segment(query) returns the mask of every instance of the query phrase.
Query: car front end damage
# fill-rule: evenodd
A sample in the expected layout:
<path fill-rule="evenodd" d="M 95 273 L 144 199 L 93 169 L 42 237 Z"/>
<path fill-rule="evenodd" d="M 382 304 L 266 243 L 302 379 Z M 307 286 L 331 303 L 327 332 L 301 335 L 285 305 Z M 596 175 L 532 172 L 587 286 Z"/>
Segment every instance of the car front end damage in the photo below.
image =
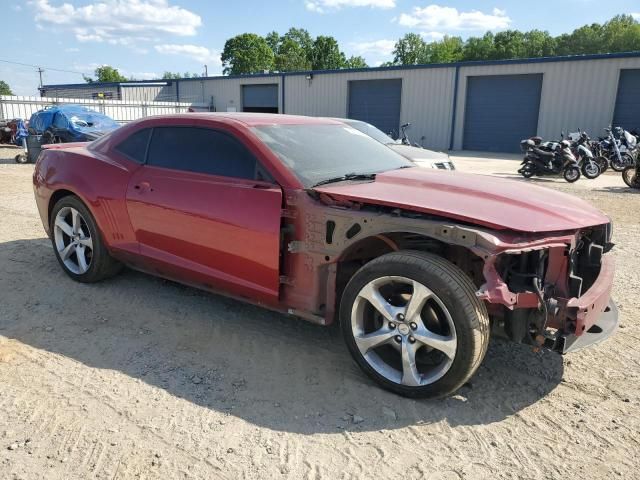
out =
<path fill-rule="evenodd" d="M 310 294 L 303 299 L 294 297 L 295 288 L 284 284 L 283 296 L 294 308 L 291 313 L 312 312 L 311 316 L 299 315 L 317 323 L 328 324 L 334 320 L 341 289 L 356 270 L 373 258 L 392 251 L 405 250 L 423 250 L 435 253 L 455 264 L 471 277 L 477 288 L 476 295 L 485 301 L 492 323 L 492 334 L 515 342 L 566 353 L 600 342 L 612 334 L 618 323 L 617 310 L 610 298 L 614 271 L 613 258 L 606 253 L 611 249 L 612 224 L 585 227 L 578 230 L 546 233 L 518 232 L 506 229 L 495 230 L 400 209 L 394 209 L 348 201 L 336 201 L 327 195 L 322 194 L 315 198 L 326 205 L 323 209 L 300 209 L 308 213 L 295 219 L 295 230 L 303 235 L 286 244 L 291 255 L 284 269 L 290 279 L 309 279 L 313 284 L 305 285 L 304 290 Z M 309 270 L 315 270 L 316 275 L 308 276 Z"/>
<path fill-rule="evenodd" d="M 618 323 L 617 309 L 611 299 L 614 270 L 613 258 L 606 254 L 611 248 L 611 223 L 556 236 L 554 235 L 523 243 L 507 238 L 497 244 L 494 252 L 485 254 L 483 273 L 486 282 L 477 292 L 478 296 L 487 301 L 494 319 L 493 327 L 494 333 L 519 343 L 526 343 L 538 347 L 543 347 L 562 353 L 568 353 L 602 341 L 614 332 Z"/>

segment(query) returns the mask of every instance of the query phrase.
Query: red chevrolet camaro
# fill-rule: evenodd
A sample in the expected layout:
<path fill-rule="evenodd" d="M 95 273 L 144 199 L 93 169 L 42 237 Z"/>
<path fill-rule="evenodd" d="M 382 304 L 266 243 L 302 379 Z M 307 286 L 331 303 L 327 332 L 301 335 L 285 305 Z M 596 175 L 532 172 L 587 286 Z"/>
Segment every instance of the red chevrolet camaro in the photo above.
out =
<path fill-rule="evenodd" d="M 218 292 L 325 325 L 339 319 L 349 350 L 360 367 L 381 386 L 406 396 L 441 396 L 455 391 L 473 375 L 484 357 L 491 334 L 517 342 L 565 353 L 603 340 L 617 327 L 617 313 L 610 299 L 614 268 L 610 254 L 612 229 L 609 218 L 585 202 L 559 192 L 492 177 L 418 168 L 394 151 L 349 126 L 334 120 L 282 115 L 207 113 L 152 117 L 130 123 L 89 144 L 52 145 L 44 149 L 37 162 L 33 178 L 38 209 L 60 265 L 73 280 L 93 283 L 116 274 L 123 265 L 214 292 Z"/>

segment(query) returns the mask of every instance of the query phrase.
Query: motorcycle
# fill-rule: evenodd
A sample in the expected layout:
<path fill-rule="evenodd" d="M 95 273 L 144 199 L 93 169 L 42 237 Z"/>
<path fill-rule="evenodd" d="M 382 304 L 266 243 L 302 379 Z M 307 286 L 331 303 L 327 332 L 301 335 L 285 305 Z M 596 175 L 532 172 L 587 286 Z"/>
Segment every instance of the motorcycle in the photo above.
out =
<path fill-rule="evenodd" d="M 626 185 L 632 188 L 636 189 L 640 189 L 640 157 L 636 157 L 635 165 L 625 167 L 622 173 L 622 178 Z"/>
<path fill-rule="evenodd" d="M 600 156 L 604 157 L 608 162 L 612 169 L 618 172 L 622 172 L 629 165 L 633 166 L 634 162 L 633 155 L 637 146 L 637 139 L 629 133 L 625 131 L 620 127 L 613 128 L 609 127 L 604 129 L 608 136 L 600 140 L 598 152 Z"/>
<path fill-rule="evenodd" d="M 539 176 L 554 175 L 562 175 L 567 182 L 572 183 L 578 180 L 581 175 L 581 170 L 576 157 L 571 149 L 571 144 L 568 140 L 563 140 L 559 142 L 543 142 L 541 137 L 533 137 L 521 141 L 521 149 L 526 154 L 518 171 L 524 178 L 530 178 L 535 175 Z"/>
<path fill-rule="evenodd" d="M 578 132 L 569 134 L 568 137 L 571 144 L 572 151 L 576 157 L 582 173 L 587 179 L 596 179 L 602 172 L 602 168 L 596 160 L 594 155 L 589 147 L 590 143 L 590 139 L 586 133 L 578 129 Z M 564 133 L 561 134 L 562 138 L 564 138 Z"/>

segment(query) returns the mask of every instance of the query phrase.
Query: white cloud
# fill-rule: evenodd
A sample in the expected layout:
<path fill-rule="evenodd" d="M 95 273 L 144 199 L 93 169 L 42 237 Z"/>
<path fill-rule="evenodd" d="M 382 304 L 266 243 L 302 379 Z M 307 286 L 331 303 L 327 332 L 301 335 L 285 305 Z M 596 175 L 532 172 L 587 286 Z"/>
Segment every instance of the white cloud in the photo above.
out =
<path fill-rule="evenodd" d="M 35 10 L 35 20 L 38 26 L 45 24 L 53 25 L 72 32 L 80 42 L 105 42 L 113 44 L 130 45 L 143 41 L 155 40 L 159 35 L 194 36 L 202 23 L 201 16 L 181 7 L 169 4 L 169 0 L 105 0 L 76 7 L 67 2 L 57 6 L 51 5 L 49 0 L 33 0 L 31 4 Z"/>
<path fill-rule="evenodd" d="M 396 41 L 386 39 L 377 40 L 368 42 L 353 42 L 349 44 L 351 50 L 358 55 L 363 55 L 386 56 L 391 55 L 394 49 Z"/>
<path fill-rule="evenodd" d="M 307 9 L 312 12 L 323 13 L 329 10 L 338 10 L 344 7 L 365 7 L 385 9 L 390 9 L 396 7 L 396 0 L 306 0 L 305 4 Z"/>
<path fill-rule="evenodd" d="M 155 46 L 155 49 L 158 53 L 172 55 L 178 55 L 187 57 L 197 61 L 210 67 L 221 66 L 220 52 L 201 46 L 186 44 L 163 44 Z"/>
<path fill-rule="evenodd" d="M 635 20 L 640 21 L 640 13 L 632 13 L 630 14 Z"/>
<path fill-rule="evenodd" d="M 493 30 L 507 28 L 512 20 L 507 16 L 506 11 L 494 8 L 492 13 L 484 13 L 477 10 L 473 10 L 465 12 L 460 11 L 453 7 L 448 7 L 432 4 L 425 7 L 414 7 L 411 13 L 404 13 L 399 16 L 397 20 L 400 25 L 404 26 L 428 31 L 433 33 L 442 30 Z"/>

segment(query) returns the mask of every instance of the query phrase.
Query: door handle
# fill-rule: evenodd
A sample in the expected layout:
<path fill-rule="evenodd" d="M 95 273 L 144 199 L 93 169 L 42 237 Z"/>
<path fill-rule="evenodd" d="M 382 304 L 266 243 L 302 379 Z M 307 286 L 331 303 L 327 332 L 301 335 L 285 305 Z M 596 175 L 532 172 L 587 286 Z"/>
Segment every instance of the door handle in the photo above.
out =
<path fill-rule="evenodd" d="M 141 182 L 138 184 L 134 185 L 134 189 L 138 190 L 140 194 L 141 193 L 147 192 L 149 191 L 153 191 L 149 182 Z"/>

